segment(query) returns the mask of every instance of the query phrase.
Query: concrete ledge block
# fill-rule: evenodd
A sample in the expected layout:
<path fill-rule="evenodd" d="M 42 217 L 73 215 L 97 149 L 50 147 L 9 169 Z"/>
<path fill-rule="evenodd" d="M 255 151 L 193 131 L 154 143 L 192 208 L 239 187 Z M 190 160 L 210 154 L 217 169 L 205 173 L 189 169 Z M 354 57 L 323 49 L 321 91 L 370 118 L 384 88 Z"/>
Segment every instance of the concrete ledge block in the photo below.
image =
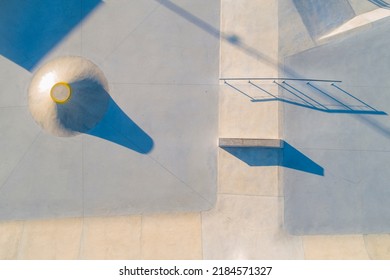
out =
<path fill-rule="evenodd" d="M 253 147 L 274 148 L 283 148 L 283 140 L 279 139 L 259 139 L 239 138 L 219 138 L 219 147 Z"/>

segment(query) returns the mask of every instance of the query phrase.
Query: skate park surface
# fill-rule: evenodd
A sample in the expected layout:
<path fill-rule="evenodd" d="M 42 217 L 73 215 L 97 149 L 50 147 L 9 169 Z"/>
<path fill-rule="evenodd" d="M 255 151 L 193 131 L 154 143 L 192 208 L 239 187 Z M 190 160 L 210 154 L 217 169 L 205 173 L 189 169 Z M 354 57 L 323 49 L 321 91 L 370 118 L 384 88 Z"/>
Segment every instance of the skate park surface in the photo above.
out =
<path fill-rule="evenodd" d="M 52 28 L 61 30 L 42 48 L 25 46 L 33 36 L 43 41 L 52 31 L 24 34 L 26 38 L 13 37 L 12 21 L 3 16 L 0 32 L 14 45 L 22 44 L 18 52 L 11 52 L 8 46 L 0 46 L 1 91 L 0 100 L 1 153 L 0 186 L 0 259 L 388 259 L 390 248 L 387 176 L 390 122 L 388 117 L 390 102 L 386 95 L 390 87 L 387 76 L 390 57 L 387 52 L 389 25 L 388 10 L 382 1 L 330 1 L 324 6 L 317 1 L 280 0 L 206 1 L 177 0 L 123 1 L 85 1 L 69 1 L 69 6 L 52 4 L 52 12 L 67 11 L 74 5 L 81 11 L 61 28 L 63 22 Z M 103 124 L 91 131 L 71 138 L 60 138 L 43 132 L 33 121 L 27 107 L 27 88 L 34 72 L 47 61 L 64 54 L 82 56 L 96 63 L 106 75 L 113 104 L 105 121 L 117 123 L 119 134 L 111 135 Z M 284 148 L 218 148 L 218 138 L 283 139 Z M 130 139 L 122 136 L 133 131 L 136 126 L 148 136 Z M 275 78 L 293 77 L 300 80 L 252 80 L 247 78 Z M 145 149 L 139 149 L 149 138 L 154 142 Z M 35 29 L 45 24 L 43 20 L 35 24 Z M 31 18 L 37 12 L 32 7 Z"/>

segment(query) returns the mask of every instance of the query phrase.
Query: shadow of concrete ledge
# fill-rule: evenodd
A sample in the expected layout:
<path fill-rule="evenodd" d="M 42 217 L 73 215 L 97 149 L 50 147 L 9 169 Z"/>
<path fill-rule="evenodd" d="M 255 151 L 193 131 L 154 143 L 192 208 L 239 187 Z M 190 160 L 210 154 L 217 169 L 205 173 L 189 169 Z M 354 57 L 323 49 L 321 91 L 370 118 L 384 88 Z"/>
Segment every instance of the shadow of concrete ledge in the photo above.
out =
<path fill-rule="evenodd" d="M 320 176 L 324 176 L 324 168 L 304 154 L 286 142 L 279 139 L 282 143 L 279 147 L 253 146 L 221 146 L 221 148 L 247 164 L 250 166 L 278 166 L 292 169 L 316 175 Z"/>

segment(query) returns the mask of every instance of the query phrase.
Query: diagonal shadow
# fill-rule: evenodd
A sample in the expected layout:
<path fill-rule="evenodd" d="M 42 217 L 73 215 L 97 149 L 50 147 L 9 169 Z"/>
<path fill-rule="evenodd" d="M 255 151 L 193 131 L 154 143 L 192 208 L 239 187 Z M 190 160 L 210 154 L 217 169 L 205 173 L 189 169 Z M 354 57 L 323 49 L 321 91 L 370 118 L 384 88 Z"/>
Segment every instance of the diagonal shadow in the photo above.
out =
<path fill-rule="evenodd" d="M 332 100 L 337 101 L 337 103 L 342 105 L 346 109 L 333 109 L 329 108 L 322 103 L 300 90 L 295 87 L 284 81 L 281 83 L 274 81 L 274 83 L 283 89 L 290 93 L 295 97 L 302 102 L 298 102 L 295 100 L 279 97 L 273 94 L 267 90 L 249 80 L 248 83 L 257 89 L 265 93 L 271 97 L 268 98 L 256 99 L 251 96 L 241 89 L 225 81 L 226 86 L 227 85 L 241 94 L 249 98 L 253 102 L 259 102 L 257 103 L 265 102 L 276 101 L 322 112 L 329 113 L 352 114 L 384 115 L 387 115 L 387 113 L 376 109 L 351 94 L 335 84 L 330 84 L 334 87 L 337 88 L 340 92 L 349 96 L 358 102 L 362 107 L 367 108 L 362 110 L 355 109 L 345 104 L 328 93 L 318 87 L 314 86 L 309 83 L 306 84 L 314 89 L 319 93 Z"/>
<path fill-rule="evenodd" d="M 388 2 L 381 0 L 368 0 L 368 1 L 381 8 L 390 9 L 390 4 Z"/>
<path fill-rule="evenodd" d="M 299 13 L 304 24 L 311 37 L 315 39 L 332 30 L 351 19 L 356 15 L 350 4 L 347 0 L 326 1 L 320 0 L 293 0 L 294 5 Z"/>
<path fill-rule="evenodd" d="M 253 147 L 223 147 L 222 149 L 226 151 L 250 166 L 278 166 L 292 169 L 316 175 L 320 176 L 324 176 L 324 168 L 301 152 L 283 140 L 283 148 L 275 148 Z"/>
<path fill-rule="evenodd" d="M 87 16 L 98 6 L 103 3 L 101 0 L 36 0 L 32 1 L 22 0 L 2 0 L 0 3 L 0 36 L 1 40 L 0 47 L 0 54 L 29 71 L 31 71 L 46 54 L 51 50 L 80 23 Z"/>
<path fill-rule="evenodd" d="M 274 83 L 283 89 L 290 93 L 294 96 L 301 100 L 302 101 L 308 106 L 312 108 L 317 108 L 317 107 L 313 105 L 313 104 L 302 97 L 295 93 L 291 90 L 287 88 L 283 85 L 275 81 L 274 82 Z"/>
<path fill-rule="evenodd" d="M 354 110 L 349 106 L 344 103 L 330 94 L 328 93 L 324 90 L 319 88 L 320 87 L 315 86 L 309 82 L 307 82 L 308 87 L 309 86 L 318 92 L 325 96 L 334 101 L 343 107 L 344 107 L 349 110 L 353 112 Z"/>
<path fill-rule="evenodd" d="M 260 60 L 269 65 L 277 68 L 283 72 L 293 77 L 300 77 L 300 75 L 291 69 L 269 56 L 248 45 L 241 41 L 239 37 L 235 34 L 229 34 L 222 32 L 218 29 L 213 26 L 200 18 L 196 16 L 169 0 L 154 0 L 163 6 L 199 28 L 203 30 L 212 36 L 219 40 L 225 41 L 236 47 L 255 59 Z"/>
<path fill-rule="evenodd" d="M 77 81 L 69 84 L 75 93 L 66 104 L 57 104 L 58 120 L 61 125 L 68 130 L 92 135 L 117 144 L 142 154 L 148 154 L 153 148 L 154 144 L 153 139 L 132 120 L 116 103 L 102 85 L 94 80 L 88 78 L 83 80 Z"/>
<path fill-rule="evenodd" d="M 107 111 L 100 122 L 95 127 L 85 133 L 87 134 L 107 140 L 142 154 L 149 154 L 153 148 L 154 144 L 153 139 L 143 130 L 116 104 L 114 100 L 110 96 L 108 103 Z"/>
<path fill-rule="evenodd" d="M 270 57 L 254 48 L 243 43 L 237 35 L 233 34 L 226 34 L 218 29 L 169 0 L 155 0 L 155 1 L 184 19 L 198 27 L 217 39 L 225 41 L 233 45 L 252 57 L 262 61 L 267 64 L 276 68 L 290 77 L 301 78 L 305 78 L 289 67 Z M 285 99 L 253 100 L 253 97 L 238 89 L 240 93 L 250 98 L 252 102 L 262 102 L 275 100 L 324 112 L 331 113 L 343 113 L 366 114 L 387 115 L 385 112 L 376 110 L 359 110 L 329 109 L 323 108 L 325 105 L 320 106 L 320 108 L 306 104 L 303 104 Z M 301 0 L 295 0 L 305 5 L 307 4 L 311 5 L 318 0 L 311 3 L 305 3 Z M 339 3 L 344 9 L 349 9 L 348 7 L 341 2 Z M 329 16 L 331 19 L 333 15 L 330 12 Z M 334 3 L 338 5 L 339 4 L 332 2 L 330 5 L 331 7 Z M 376 2 L 385 2 L 380 0 Z M 307 78 L 303 80 L 309 81 Z M 233 86 L 233 88 L 237 88 Z"/>

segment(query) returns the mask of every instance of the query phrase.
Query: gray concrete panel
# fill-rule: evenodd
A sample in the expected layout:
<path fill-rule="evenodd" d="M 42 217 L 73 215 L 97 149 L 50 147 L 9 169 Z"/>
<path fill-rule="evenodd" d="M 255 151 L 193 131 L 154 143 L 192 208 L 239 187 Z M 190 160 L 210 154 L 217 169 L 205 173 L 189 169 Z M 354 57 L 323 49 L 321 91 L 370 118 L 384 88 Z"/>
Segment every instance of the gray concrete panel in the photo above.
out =
<path fill-rule="evenodd" d="M 53 136 L 40 133 L 18 165 L 13 170 L 12 175 L 2 187 L 0 198 L 0 217 L 2 220 L 15 219 L 30 219 L 71 216 L 81 216 L 83 212 L 82 177 L 82 145 L 80 137 L 74 138 L 58 138 Z"/>
<path fill-rule="evenodd" d="M 83 56 L 97 64 L 106 76 L 110 87 L 111 106 L 100 124 L 85 134 L 68 139 L 51 136 L 41 132 L 30 116 L 26 104 L 28 84 L 32 74 L 5 57 L 1 57 L 0 125 L 2 130 L 1 146 L 0 201 L 0 219 L 28 219 L 58 217 L 128 214 L 151 212 L 199 211 L 211 208 L 216 200 L 217 181 L 219 38 L 204 28 L 219 28 L 219 1 L 104 1 L 94 9 L 55 46 L 37 62 L 38 66 L 58 56 L 67 55 Z M 139 141 L 149 141 L 146 148 L 138 146 Z M 23 106 L 14 109 L 8 106 Z"/>
<path fill-rule="evenodd" d="M 312 83 L 319 91 L 305 84 L 295 84 L 302 92 L 326 106 L 327 110 L 318 110 L 310 106 L 301 106 L 283 103 L 284 119 L 284 139 L 318 164 L 324 169 L 324 177 L 287 169 L 283 170 L 283 182 L 285 197 L 285 220 L 287 229 L 294 234 L 380 233 L 390 231 L 389 214 L 388 206 L 390 202 L 388 191 L 390 157 L 387 156 L 390 149 L 390 120 L 388 114 L 390 110 L 390 100 L 388 96 L 390 88 L 388 76 L 389 72 L 390 58 L 388 53 L 389 37 L 385 35 L 390 31 L 390 21 L 384 20 L 376 23 L 369 29 L 334 40 L 325 45 L 316 47 L 284 59 L 286 65 L 304 77 L 342 80 L 337 89 L 330 84 Z M 291 97 L 291 93 L 281 89 L 282 97 Z"/>

